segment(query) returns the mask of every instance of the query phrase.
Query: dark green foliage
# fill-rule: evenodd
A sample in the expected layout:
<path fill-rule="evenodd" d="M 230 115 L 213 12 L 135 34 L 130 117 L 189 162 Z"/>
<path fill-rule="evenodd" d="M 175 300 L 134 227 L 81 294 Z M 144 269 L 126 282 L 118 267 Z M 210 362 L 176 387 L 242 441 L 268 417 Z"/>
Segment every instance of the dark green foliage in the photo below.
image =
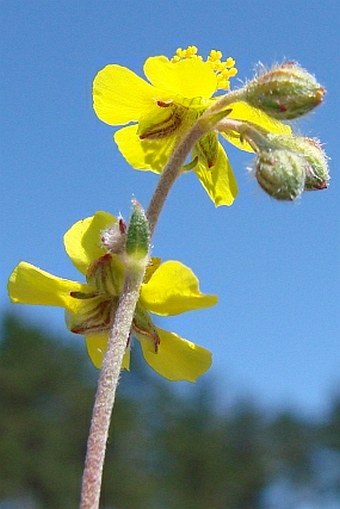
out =
<path fill-rule="evenodd" d="M 334 466 L 340 452 L 340 405 L 337 399 L 324 423 L 308 423 L 288 412 L 269 418 L 248 402 L 242 402 L 227 411 L 222 411 L 214 399 L 215 391 L 206 376 L 199 384 L 189 386 L 185 393 L 178 390 L 178 386 L 164 381 L 138 360 L 138 356 L 130 373 L 123 374 L 115 407 L 107 451 L 102 496 L 102 509 L 264 509 L 263 494 L 267 487 L 281 479 L 289 482 L 292 490 L 307 487 L 316 493 L 336 493 L 340 488 L 340 482 Z M 72 509 L 78 506 L 81 477 L 88 429 L 98 373 L 89 363 L 79 335 L 64 339 L 54 338 L 39 329 L 25 325 L 13 316 L 9 315 L 4 318 L 0 346 L 0 505 L 3 500 L 19 500 L 19 509 Z M 322 485 L 320 473 L 325 474 L 324 452 L 328 458 L 330 450 L 332 454 L 333 475 L 327 477 L 327 486 Z"/>
<path fill-rule="evenodd" d="M 76 507 L 81 473 L 91 406 L 94 393 L 93 383 L 88 382 L 84 355 L 62 343 L 50 339 L 42 332 L 34 328 L 26 327 L 11 316 L 4 319 L 2 341 L 0 345 L 0 451 L 1 463 L 0 486 L 0 497 L 29 495 L 40 501 L 39 507 L 55 509 Z"/>

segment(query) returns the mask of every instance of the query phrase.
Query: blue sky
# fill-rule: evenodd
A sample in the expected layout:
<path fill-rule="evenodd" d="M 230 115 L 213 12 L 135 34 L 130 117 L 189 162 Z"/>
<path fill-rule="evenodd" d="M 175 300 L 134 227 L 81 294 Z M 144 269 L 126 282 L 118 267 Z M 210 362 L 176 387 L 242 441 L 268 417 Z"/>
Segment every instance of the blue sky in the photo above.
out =
<path fill-rule="evenodd" d="M 339 176 L 339 67 L 338 62 L 340 9 L 335 1 L 215 1 L 130 1 L 12 0 L 1 4 L 1 115 L 2 119 L 1 156 L 2 164 L 1 309 L 9 307 L 5 289 L 8 275 L 16 263 L 24 259 L 60 276 L 77 279 L 78 275 L 68 260 L 62 246 L 62 234 L 77 220 L 101 209 L 128 216 L 132 194 L 146 207 L 157 180 L 156 175 L 130 170 L 112 141 L 113 128 L 100 122 L 92 111 L 91 84 L 96 72 L 109 63 L 120 63 L 141 74 L 145 57 L 161 54 L 171 56 L 177 48 L 195 44 L 204 56 L 213 48 L 236 58 L 240 81 L 251 77 L 255 64 L 260 61 L 267 65 L 286 59 L 296 60 L 313 73 L 328 91 L 324 104 L 316 111 L 294 125 L 298 133 L 321 138 L 331 159 L 332 182 L 327 191 L 306 194 L 295 204 L 277 203 L 263 194 L 246 170 L 253 157 L 231 147 L 227 149 L 240 187 L 239 197 L 232 207 L 215 209 L 193 175 L 185 175 L 175 184 L 154 237 L 154 254 L 165 259 L 179 259 L 193 269 L 200 278 L 202 291 L 219 294 L 219 305 L 213 308 L 159 321 L 164 326 L 211 349 L 215 355 L 210 375 L 218 384 L 221 400 L 228 401 L 236 394 L 250 394 L 268 408 L 287 406 L 309 413 L 320 413 L 326 409 L 330 397 L 339 387 L 340 375 L 339 324 Z M 59 309 L 16 307 L 22 316 L 43 324 L 54 332 L 64 333 L 63 313 Z M 69 335 L 70 341 L 81 341 L 81 337 Z"/>

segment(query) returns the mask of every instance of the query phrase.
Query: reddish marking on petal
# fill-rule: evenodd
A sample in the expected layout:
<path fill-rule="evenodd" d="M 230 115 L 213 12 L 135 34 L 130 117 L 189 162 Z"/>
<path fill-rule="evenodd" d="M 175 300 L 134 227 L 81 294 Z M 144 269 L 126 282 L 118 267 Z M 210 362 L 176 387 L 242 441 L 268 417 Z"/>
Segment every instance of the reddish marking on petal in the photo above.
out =
<path fill-rule="evenodd" d="M 167 102 L 159 100 L 158 99 L 157 104 L 158 106 L 164 108 L 168 107 L 170 106 L 172 102 Z"/>
<path fill-rule="evenodd" d="M 158 347 L 160 343 L 160 339 L 156 331 L 155 330 L 149 331 L 143 329 L 137 325 L 136 320 L 133 320 L 133 326 L 137 332 L 151 339 L 156 354 L 158 351 Z"/>
<path fill-rule="evenodd" d="M 112 256 L 110 253 L 107 253 L 105 254 L 96 260 L 98 264 L 105 264 L 109 261 L 111 260 Z"/>

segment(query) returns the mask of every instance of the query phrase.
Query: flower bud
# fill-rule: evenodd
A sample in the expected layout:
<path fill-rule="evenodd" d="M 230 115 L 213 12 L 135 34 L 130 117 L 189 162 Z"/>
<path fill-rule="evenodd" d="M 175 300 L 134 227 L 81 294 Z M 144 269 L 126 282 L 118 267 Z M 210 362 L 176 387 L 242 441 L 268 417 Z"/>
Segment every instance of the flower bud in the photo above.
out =
<path fill-rule="evenodd" d="M 262 189 L 275 199 L 290 201 L 294 200 L 302 194 L 305 184 L 305 162 L 298 154 L 289 150 L 281 149 L 273 149 L 265 151 L 258 152 L 255 167 L 255 175 L 258 182 Z"/>
<path fill-rule="evenodd" d="M 308 163 L 306 170 L 305 190 L 321 190 L 327 188 L 330 180 L 327 156 L 318 140 L 310 138 L 305 138 L 306 142 L 305 159 Z"/>
<path fill-rule="evenodd" d="M 307 113 L 322 102 L 325 92 L 324 88 L 319 84 L 313 76 L 295 62 L 285 62 L 261 74 L 249 82 L 245 88 L 245 100 L 252 106 L 260 109 L 275 119 L 286 120 L 297 118 Z"/>
<path fill-rule="evenodd" d="M 284 147 L 294 151 L 303 157 L 306 162 L 305 170 L 306 174 L 305 186 L 305 190 L 321 190 L 327 188 L 329 180 L 330 180 L 327 157 L 319 141 L 315 138 L 287 136 L 271 136 L 272 142 L 277 146 Z"/>
<path fill-rule="evenodd" d="M 135 260 L 138 261 L 146 257 L 148 253 L 149 249 L 150 235 L 149 224 L 143 209 L 137 201 L 132 200 L 133 209 L 128 228 L 125 249 L 127 254 Z"/>

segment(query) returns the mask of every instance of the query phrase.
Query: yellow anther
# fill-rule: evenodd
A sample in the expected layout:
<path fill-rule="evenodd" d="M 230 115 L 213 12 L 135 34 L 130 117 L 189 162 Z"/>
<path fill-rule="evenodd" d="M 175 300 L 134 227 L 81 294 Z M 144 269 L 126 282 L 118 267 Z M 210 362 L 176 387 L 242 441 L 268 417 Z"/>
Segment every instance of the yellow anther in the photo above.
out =
<path fill-rule="evenodd" d="M 235 61 L 232 57 L 228 57 L 225 62 L 225 66 L 229 68 L 234 67 L 235 65 Z"/>
<path fill-rule="evenodd" d="M 188 46 L 186 49 L 186 53 L 188 58 L 192 57 L 192 56 L 197 54 L 198 49 L 197 47 L 192 45 L 193 46 Z"/>
<path fill-rule="evenodd" d="M 172 57 L 171 61 L 173 62 L 177 62 L 183 59 L 198 58 L 202 58 L 197 56 L 198 47 L 192 45 L 184 49 L 180 48 L 177 49 L 174 57 Z"/>
<path fill-rule="evenodd" d="M 233 66 L 235 66 L 235 61 L 232 57 L 228 57 L 225 61 L 221 62 L 222 56 L 222 52 L 218 50 L 211 50 L 205 62 L 209 65 L 216 76 L 218 85 L 218 89 L 228 89 L 230 85 L 229 83 L 229 79 L 237 74 L 237 69 Z M 171 60 L 174 63 L 178 62 L 185 59 L 198 59 L 203 61 L 203 58 L 197 54 L 198 50 L 197 46 L 191 45 L 184 49 L 182 48 L 178 48 L 174 56 Z"/>
<path fill-rule="evenodd" d="M 222 52 L 218 50 L 211 50 L 207 60 L 210 61 L 219 61 L 222 57 Z"/>
<path fill-rule="evenodd" d="M 237 68 L 234 67 L 230 69 L 229 72 L 229 77 L 233 77 L 237 75 L 238 71 Z"/>

